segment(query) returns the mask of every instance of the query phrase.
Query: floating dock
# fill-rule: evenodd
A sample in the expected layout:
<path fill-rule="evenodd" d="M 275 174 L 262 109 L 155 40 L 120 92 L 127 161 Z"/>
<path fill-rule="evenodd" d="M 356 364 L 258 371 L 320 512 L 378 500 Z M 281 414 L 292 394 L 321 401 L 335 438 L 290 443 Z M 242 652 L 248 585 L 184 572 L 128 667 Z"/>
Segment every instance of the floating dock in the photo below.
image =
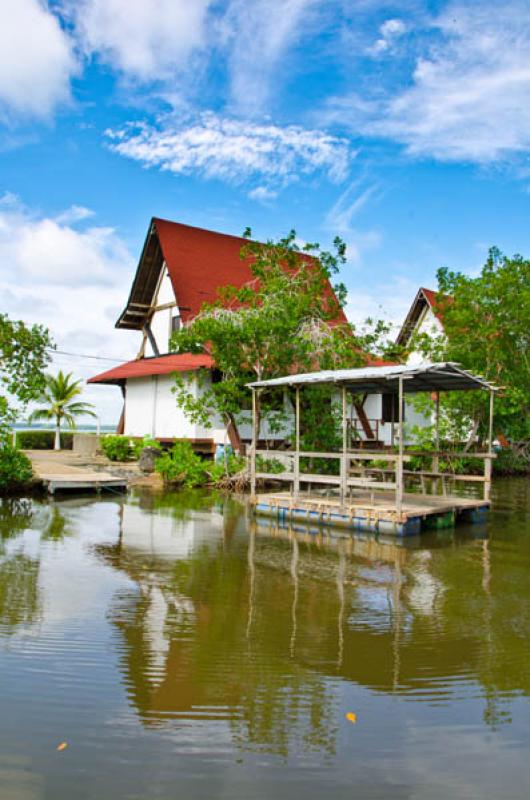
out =
<path fill-rule="evenodd" d="M 294 374 L 248 384 L 252 391 L 252 440 L 250 464 L 251 501 L 256 513 L 277 517 L 280 524 L 288 520 L 403 536 L 416 535 L 424 529 L 450 527 L 460 519 L 470 522 L 484 521 L 490 503 L 493 451 L 493 404 L 496 387 L 452 362 L 410 365 L 399 364 L 353 369 L 326 370 L 312 373 Z M 489 420 L 486 452 L 444 452 L 441 448 L 439 425 L 440 392 L 484 390 L 489 392 Z M 301 430 L 303 426 L 300 392 L 306 386 L 327 386 L 330 405 L 337 413 L 342 405 L 342 449 L 333 451 L 321 452 L 302 449 Z M 276 451 L 258 450 L 261 395 L 268 390 L 281 390 L 294 396 L 294 434 L 291 448 Z M 390 444 L 374 450 L 367 433 L 366 447 L 353 441 L 352 426 L 353 412 L 359 413 L 360 395 L 381 394 L 381 416 L 385 397 L 397 406 L 397 430 L 392 411 Z M 426 393 L 434 394 L 435 418 L 433 448 L 426 451 L 417 451 L 405 446 L 405 394 Z M 290 483 L 290 491 L 257 495 L 257 481 Z M 472 483 L 476 488 L 482 484 L 482 498 L 454 494 L 456 482 Z M 462 472 L 460 462 L 483 461 L 483 475 Z M 419 460 L 419 469 L 405 469 L 414 458 Z M 317 471 L 318 463 L 326 459 L 326 468 Z M 313 485 L 327 487 L 315 493 Z M 450 467 L 459 460 L 459 469 Z M 258 466 L 268 470 L 259 472 Z"/>
<path fill-rule="evenodd" d="M 281 525 L 287 520 L 327 526 L 339 526 L 345 528 L 400 536 L 417 535 L 424 530 L 451 527 L 459 520 L 473 523 L 484 522 L 490 505 L 490 501 L 464 497 L 425 495 L 404 492 L 401 513 L 396 512 L 394 492 L 356 493 L 354 497 L 341 504 L 339 497 L 327 497 L 314 494 L 300 494 L 296 498 L 287 492 L 258 494 L 252 502 L 256 514 L 276 517 Z"/>
<path fill-rule="evenodd" d="M 126 491 L 128 482 L 126 478 L 117 476 L 107 471 L 97 471 L 92 467 L 72 464 L 72 454 L 62 454 L 61 451 L 56 452 L 42 451 L 27 451 L 26 453 L 31 461 L 36 480 L 45 487 L 48 493 L 53 495 L 57 491 L 93 491 L 98 492 L 103 490 Z"/>

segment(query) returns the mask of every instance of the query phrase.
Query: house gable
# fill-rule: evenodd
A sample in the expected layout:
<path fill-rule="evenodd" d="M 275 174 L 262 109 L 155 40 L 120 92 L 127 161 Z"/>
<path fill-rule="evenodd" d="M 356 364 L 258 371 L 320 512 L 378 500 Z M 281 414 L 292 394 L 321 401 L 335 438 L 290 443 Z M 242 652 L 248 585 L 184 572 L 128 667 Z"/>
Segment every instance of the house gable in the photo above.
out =
<path fill-rule="evenodd" d="M 416 295 L 403 324 L 396 339 L 396 344 L 407 347 L 414 333 L 420 330 L 429 330 L 434 326 L 443 333 L 443 323 L 441 315 L 437 307 L 437 292 L 421 287 Z"/>
<path fill-rule="evenodd" d="M 184 325 L 197 315 L 204 304 L 216 301 L 219 288 L 228 285 L 243 286 L 253 278 L 250 267 L 250 259 L 241 259 L 240 253 L 243 246 L 249 242 L 245 239 L 153 217 L 144 245 L 127 305 L 116 323 L 116 327 L 137 330 L 142 330 L 154 312 L 158 302 L 156 295 L 164 265 L 166 265 L 181 319 Z M 347 322 L 344 314 L 340 312 L 340 322 Z M 300 258 L 309 258 L 301 254 Z"/>

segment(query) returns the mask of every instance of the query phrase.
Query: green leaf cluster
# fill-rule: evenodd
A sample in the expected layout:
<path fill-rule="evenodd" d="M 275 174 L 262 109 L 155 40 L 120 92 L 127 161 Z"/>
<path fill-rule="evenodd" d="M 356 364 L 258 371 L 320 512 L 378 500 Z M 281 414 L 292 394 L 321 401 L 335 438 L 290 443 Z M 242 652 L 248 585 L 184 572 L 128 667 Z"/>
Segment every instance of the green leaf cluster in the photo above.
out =
<path fill-rule="evenodd" d="M 204 461 L 194 452 L 190 443 L 185 441 L 175 443 L 170 451 L 165 453 L 158 458 L 155 465 L 155 469 L 163 478 L 166 483 L 183 485 L 187 488 L 191 488 L 202 485 L 206 482 L 206 473 Z"/>
<path fill-rule="evenodd" d="M 5 441 L 0 444 L 0 494 L 6 494 L 14 491 L 18 491 L 30 482 L 32 478 L 32 469 L 30 461 L 25 454 Z"/>
<path fill-rule="evenodd" d="M 0 492 L 4 493 L 16 491 L 24 487 L 32 477 L 31 465 L 27 457 L 10 444 L 10 427 L 16 420 L 17 415 L 24 411 L 28 403 L 39 396 L 45 385 L 44 371 L 50 360 L 49 350 L 52 346 L 50 335 L 46 329 L 39 325 L 28 326 L 21 321 L 14 321 L 4 314 L 0 314 Z"/>
<path fill-rule="evenodd" d="M 495 400 L 495 434 L 502 434 L 509 440 L 516 441 L 530 438 L 530 370 L 529 357 L 530 335 L 530 261 L 518 255 L 509 258 L 493 247 L 479 276 L 473 277 L 444 268 L 438 271 L 438 292 L 435 310 L 443 318 L 444 336 L 427 331 L 414 339 L 412 346 L 434 361 L 453 361 L 503 388 Z M 482 441 L 487 437 L 488 415 L 488 392 L 461 392 L 442 395 L 441 403 L 447 426 L 462 430 L 474 422 L 478 439 Z"/>
<path fill-rule="evenodd" d="M 107 435 L 101 438 L 101 448 L 108 459 L 112 461 L 127 461 L 131 454 L 131 443 L 129 437 L 118 435 Z"/>
<path fill-rule="evenodd" d="M 50 335 L 46 329 L 38 325 L 28 326 L 21 321 L 14 321 L 4 314 L 0 314 L 0 436 L 5 437 L 11 424 L 15 421 L 17 413 L 21 413 L 29 402 L 38 398 L 45 385 L 44 371 L 50 360 L 49 350 L 52 346 Z"/>
<path fill-rule="evenodd" d="M 388 327 L 381 323 L 371 324 L 360 335 L 345 319 L 342 310 L 347 298 L 346 287 L 336 279 L 345 261 L 345 245 L 339 238 L 335 238 L 333 251 L 322 250 L 318 244 L 298 245 L 295 231 L 291 231 L 284 239 L 262 243 L 250 241 L 242 248 L 241 256 L 251 271 L 251 280 L 242 287 L 230 286 L 220 287 L 215 303 L 206 304 L 190 324 L 173 335 L 172 346 L 176 352 L 205 353 L 213 357 L 216 369 L 213 382 L 209 380 L 209 372 L 203 371 L 198 377 L 201 391 L 195 393 L 181 377 L 176 377 L 175 392 L 177 401 L 191 421 L 209 427 L 214 414 L 218 414 L 226 422 L 236 423 L 249 418 L 249 382 L 277 377 L 295 371 L 363 366 L 369 353 L 382 353 L 387 345 Z M 277 408 L 277 399 L 260 392 L 257 406 L 258 428 L 265 413 L 269 424 L 280 426 L 283 412 Z"/>

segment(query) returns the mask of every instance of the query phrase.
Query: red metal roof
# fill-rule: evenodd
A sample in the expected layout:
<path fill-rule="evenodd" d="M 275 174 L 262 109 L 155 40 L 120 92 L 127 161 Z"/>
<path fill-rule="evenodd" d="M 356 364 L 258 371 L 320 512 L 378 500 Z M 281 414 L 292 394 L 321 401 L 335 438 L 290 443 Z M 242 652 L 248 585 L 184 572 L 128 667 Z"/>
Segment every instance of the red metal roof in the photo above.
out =
<path fill-rule="evenodd" d="M 213 359 L 205 354 L 170 354 L 161 357 L 145 358 L 127 362 L 89 379 L 87 383 L 104 383 L 113 384 L 120 383 L 129 378 L 136 378 L 180 372 L 193 371 L 202 367 L 211 369 L 213 365 Z"/>
<path fill-rule="evenodd" d="M 440 307 L 443 303 L 449 304 L 453 302 L 453 298 L 449 296 L 444 296 L 435 291 L 422 287 L 421 289 L 428 303 L 438 320 L 443 324 L 443 313 Z"/>
<path fill-rule="evenodd" d="M 239 288 L 253 280 L 249 259 L 242 260 L 240 254 L 242 247 L 248 243 L 247 239 L 182 224 L 154 217 L 153 223 L 170 276 L 183 322 L 187 323 L 197 315 L 204 303 L 211 303 L 218 299 L 218 289 L 228 285 L 233 285 Z M 346 318 L 342 310 L 338 314 L 337 322 L 346 322 Z M 302 259 L 311 260 L 307 254 L 299 254 Z M 332 289 L 330 284 L 329 291 L 331 296 Z"/>

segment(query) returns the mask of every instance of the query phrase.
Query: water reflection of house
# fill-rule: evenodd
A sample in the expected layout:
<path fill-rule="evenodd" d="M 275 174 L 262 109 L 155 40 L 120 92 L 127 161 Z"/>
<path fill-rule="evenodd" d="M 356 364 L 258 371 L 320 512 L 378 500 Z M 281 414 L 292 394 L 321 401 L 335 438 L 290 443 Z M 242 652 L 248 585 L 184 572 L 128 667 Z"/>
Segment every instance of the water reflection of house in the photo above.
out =
<path fill-rule="evenodd" d="M 302 734 L 318 748 L 333 750 L 338 708 L 337 679 L 359 684 L 376 691 L 441 702 L 483 680 L 488 690 L 488 706 L 497 695 L 495 681 L 508 681 L 496 641 L 494 610 L 483 587 L 484 571 L 483 542 L 471 541 L 459 548 L 416 548 L 367 537 L 346 537 L 342 539 L 263 526 L 249 528 L 243 515 L 214 513 L 160 521 L 162 547 L 151 548 L 149 534 L 140 542 L 140 524 L 150 525 L 148 512 L 123 514 L 122 534 L 116 545 L 97 548 L 104 561 L 125 572 L 138 588 L 119 594 L 110 615 L 120 634 L 120 661 L 131 701 L 145 725 L 162 725 L 181 718 L 228 720 L 235 740 L 243 746 L 287 752 Z"/>

